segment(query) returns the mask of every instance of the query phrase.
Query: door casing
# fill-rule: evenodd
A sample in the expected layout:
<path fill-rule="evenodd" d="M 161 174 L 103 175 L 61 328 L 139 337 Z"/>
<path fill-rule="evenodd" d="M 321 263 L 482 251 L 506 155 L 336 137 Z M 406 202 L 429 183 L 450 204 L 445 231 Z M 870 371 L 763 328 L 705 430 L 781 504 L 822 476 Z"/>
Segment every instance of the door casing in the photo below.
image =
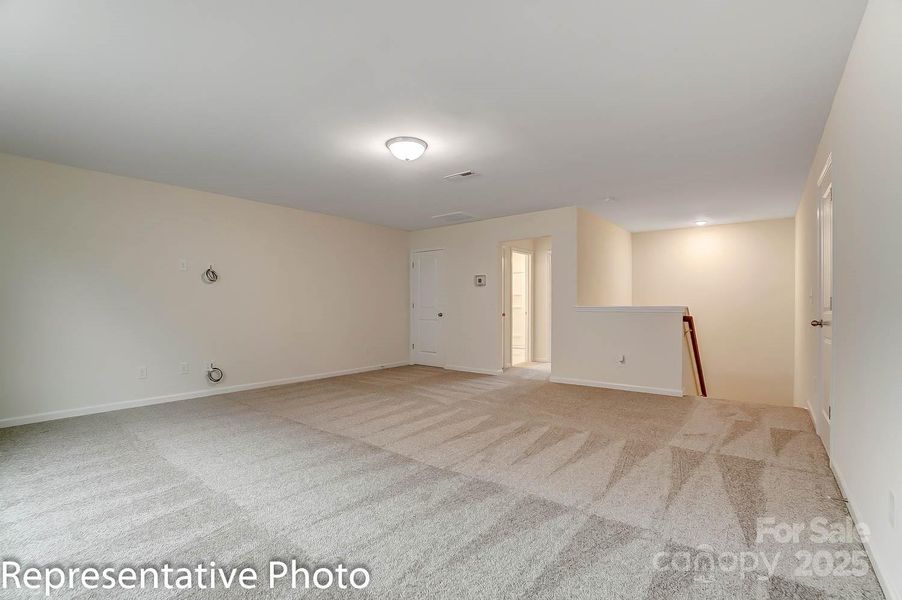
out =
<path fill-rule="evenodd" d="M 409 348 L 411 364 L 422 364 L 444 368 L 446 364 L 446 349 L 445 322 L 447 315 L 445 292 L 446 283 L 445 270 L 446 265 L 444 248 L 429 248 L 410 252 L 410 344 Z M 435 295 L 436 299 L 432 308 L 436 315 L 436 321 L 438 325 L 437 344 L 439 348 L 434 357 L 424 357 L 420 349 L 416 348 L 420 335 L 420 326 L 419 311 L 423 308 L 418 306 L 418 279 L 419 275 L 417 261 L 428 253 L 438 253 L 439 263 L 439 271 L 437 277 Z M 439 312 L 442 316 L 438 317 Z"/>
<path fill-rule="evenodd" d="M 832 153 L 828 158 L 818 181 L 818 190 L 819 194 L 817 212 L 818 234 L 818 298 L 815 308 L 817 312 L 816 320 L 822 321 L 823 325 L 817 327 L 818 345 L 817 374 L 815 384 L 816 401 L 812 411 L 816 430 L 822 441 L 829 457 L 831 455 L 830 436 L 832 422 L 835 417 L 832 411 L 835 398 L 833 393 L 833 370 L 832 351 L 834 313 L 833 298 L 833 258 L 834 254 L 833 217 L 834 188 L 832 178 Z"/>

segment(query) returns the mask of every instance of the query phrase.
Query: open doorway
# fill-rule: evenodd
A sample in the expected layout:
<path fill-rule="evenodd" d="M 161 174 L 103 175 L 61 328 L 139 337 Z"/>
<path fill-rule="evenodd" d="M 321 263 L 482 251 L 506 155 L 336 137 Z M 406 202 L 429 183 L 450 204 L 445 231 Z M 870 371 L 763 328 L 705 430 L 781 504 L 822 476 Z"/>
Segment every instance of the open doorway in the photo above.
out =
<path fill-rule="evenodd" d="M 517 367 L 550 372 L 551 304 L 551 237 L 543 237 L 503 242 L 501 255 L 502 269 L 502 280 L 503 362 L 504 368 Z"/>
<path fill-rule="evenodd" d="M 531 361 L 532 356 L 531 347 L 531 331 L 530 322 L 532 312 L 531 308 L 532 292 L 532 252 L 512 248 L 511 255 L 511 309 L 510 313 L 511 333 L 511 365 L 518 365 Z"/>

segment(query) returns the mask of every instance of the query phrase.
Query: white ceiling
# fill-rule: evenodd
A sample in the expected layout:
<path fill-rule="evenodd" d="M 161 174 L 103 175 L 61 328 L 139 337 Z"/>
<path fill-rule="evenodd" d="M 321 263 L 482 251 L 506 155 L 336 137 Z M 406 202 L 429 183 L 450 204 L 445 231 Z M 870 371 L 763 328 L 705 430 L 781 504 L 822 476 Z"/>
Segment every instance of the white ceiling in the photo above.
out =
<path fill-rule="evenodd" d="M 792 216 L 866 0 L 464 0 L 441 2 L 422 0 L 273 0 L 141 0 L 4 0 L 0 2 L 0 151 L 410 229 L 434 226 L 433 215 L 463 210 L 481 219 L 567 205 L 588 206 L 632 231 L 685 226 L 702 217 L 715 223 Z M 399 134 L 423 137 L 431 145 L 422 159 L 405 164 L 389 155 L 382 142 Z M 448 182 L 441 176 L 472 168 L 479 176 Z"/>

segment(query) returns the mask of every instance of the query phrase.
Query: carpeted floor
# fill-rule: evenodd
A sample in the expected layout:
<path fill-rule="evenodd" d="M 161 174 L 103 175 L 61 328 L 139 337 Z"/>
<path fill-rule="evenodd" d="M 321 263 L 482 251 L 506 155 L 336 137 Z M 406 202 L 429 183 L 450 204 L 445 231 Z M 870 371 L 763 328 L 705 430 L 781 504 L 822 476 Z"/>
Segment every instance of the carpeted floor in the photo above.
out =
<path fill-rule="evenodd" d="M 313 564 L 367 565 L 373 577 L 368 590 L 347 593 L 359 598 L 883 598 L 873 573 L 843 575 L 843 557 L 863 550 L 858 540 L 816 544 L 806 528 L 798 542 L 779 543 L 770 537 L 757 544 L 758 518 L 808 526 L 814 517 L 841 524 L 848 515 L 806 411 L 692 398 L 672 398 L 549 383 L 542 369 L 511 369 L 503 376 L 482 376 L 422 367 L 400 368 L 0 430 L 0 550 L 5 558 L 32 564 L 193 564 L 214 559 L 219 565 L 262 564 L 271 559 L 296 557 Z M 824 575 L 823 564 L 806 576 L 805 553 L 825 552 L 837 574 Z M 681 568 L 681 556 L 706 566 L 708 554 L 721 566 L 702 570 Z M 298 593 L 279 588 L 244 595 L 294 597 Z M 769 578 L 764 563 L 750 563 L 760 553 L 777 565 Z M 733 557 L 750 565 L 749 573 L 729 568 Z M 311 597 L 337 597 L 338 590 L 309 592 Z M 153 596 L 200 597 L 197 590 Z M 215 596 L 241 597 L 241 592 L 216 592 Z"/>

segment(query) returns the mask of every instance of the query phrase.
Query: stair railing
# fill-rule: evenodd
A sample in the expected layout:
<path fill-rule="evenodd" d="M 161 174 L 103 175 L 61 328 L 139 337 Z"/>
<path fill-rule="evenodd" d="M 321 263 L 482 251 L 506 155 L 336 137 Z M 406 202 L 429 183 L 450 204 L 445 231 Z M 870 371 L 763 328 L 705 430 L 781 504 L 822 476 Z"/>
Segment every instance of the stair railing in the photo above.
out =
<path fill-rule="evenodd" d="M 688 328 L 687 334 L 689 334 L 694 362 L 694 370 L 696 375 L 698 390 L 702 397 L 707 397 L 707 390 L 702 365 L 698 340 L 695 324 L 693 315 L 688 314 L 683 315 L 683 323 L 687 324 Z"/>

